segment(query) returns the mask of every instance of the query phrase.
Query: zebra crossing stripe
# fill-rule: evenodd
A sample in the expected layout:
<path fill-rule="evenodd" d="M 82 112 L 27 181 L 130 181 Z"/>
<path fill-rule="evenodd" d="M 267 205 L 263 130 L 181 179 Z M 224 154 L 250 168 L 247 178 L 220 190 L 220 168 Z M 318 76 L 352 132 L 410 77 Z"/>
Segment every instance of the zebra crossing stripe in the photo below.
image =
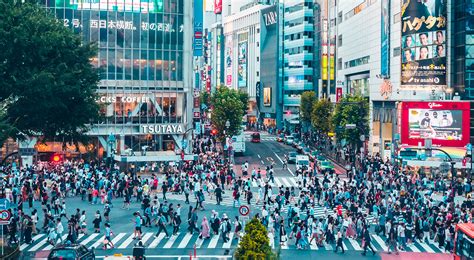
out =
<path fill-rule="evenodd" d="M 323 244 L 326 250 L 333 250 L 332 246 L 328 244 L 325 242 L 323 242 Z"/>
<path fill-rule="evenodd" d="M 37 240 L 41 238 L 41 237 L 45 235 L 43 234 L 39 234 L 35 236 L 32 239 L 32 243 Z M 23 243 L 20 247 L 20 251 L 22 251 L 31 244 Z"/>
<path fill-rule="evenodd" d="M 344 241 L 343 240 L 342 244 L 345 251 L 349 250 L 348 249 Z"/>
<path fill-rule="evenodd" d="M 180 234 L 179 231 L 176 235 L 172 235 L 168 240 L 166 244 L 165 244 L 163 248 L 171 248 L 173 244 L 176 240 Z"/>
<path fill-rule="evenodd" d="M 230 248 L 231 245 L 233 240 L 234 232 L 230 232 L 229 235 L 229 240 L 225 243 L 223 244 L 223 248 L 227 248 L 226 249 Z"/>
<path fill-rule="evenodd" d="M 275 249 L 275 243 L 274 234 L 270 232 L 268 232 L 267 235 L 269 239 L 269 243 L 272 249 Z"/>
<path fill-rule="evenodd" d="M 28 250 L 29 252 L 36 251 L 40 248 L 45 245 L 48 239 L 48 237 L 45 237 L 44 239 L 34 246 Z"/>
<path fill-rule="evenodd" d="M 178 248 L 186 248 L 187 244 L 188 244 L 192 237 L 192 234 L 191 234 L 187 232 L 185 236 L 184 235 L 183 239 L 178 246 Z"/>
<path fill-rule="evenodd" d="M 148 240 L 152 237 L 154 233 L 150 232 L 146 233 L 145 233 L 144 237 L 143 235 L 141 240 L 143 244 L 144 246 Z"/>
<path fill-rule="evenodd" d="M 126 234 L 127 233 L 119 233 L 119 234 L 115 236 L 112 240 L 112 244 L 114 244 L 114 245 L 120 241 Z"/>
<path fill-rule="evenodd" d="M 281 244 L 281 249 L 288 249 L 288 241 L 284 241 L 286 242 L 283 242 L 282 246 Z"/>
<path fill-rule="evenodd" d="M 85 245 L 91 241 L 100 234 L 98 233 L 92 233 L 89 237 L 79 243 L 82 245 Z"/>
<path fill-rule="evenodd" d="M 283 178 L 281 179 L 284 184 L 286 187 L 290 187 L 291 185 L 287 180 L 286 178 Z"/>
<path fill-rule="evenodd" d="M 413 252 L 421 252 L 415 245 L 414 243 L 410 244 L 407 244 L 408 248 L 411 248 L 409 249 Z"/>
<path fill-rule="evenodd" d="M 427 251 L 425 252 L 434 253 L 436 252 L 428 245 L 424 242 L 419 242 L 419 244 L 422 248 L 423 246 L 424 251 L 425 250 Z"/>
<path fill-rule="evenodd" d="M 195 244 L 196 246 L 196 248 L 201 248 L 202 244 L 204 243 L 204 239 L 200 239 L 198 238 Z"/>
<path fill-rule="evenodd" d="M 160 233 L 158 236 L 158 237 L 155 238 L 149 246 L 149 248 L 153 248 L 157 247 L 157 246 L 165 236 L 165 234 L 164 233 Z"/>
<path fill-rule="evenodd" d="M 120 249 L 126 248 L 133 240 L 134 234 L 132 234 L 119 246 L 117 247 Z"/>
<path fill-rule="evenodd" d="M 319 249 L 317 245 L 316 244 L 316 240 L 314 244 L 309 242 L 312 240 L 311 239 L 311 236 L 308 236 L 308 242 L 311 250 L 317 250 Z"/>
<path fill-rule="evenodd" d="M 281 184 L 280 179 L 276 178 L 274 178 L 274 181 L 271 186 L 276 187 L 280 187 L 282 186 L 282 182 Z"/>
<path fill-rule="evenodd" d="M 96 247 L 100 246 L 101 242 L 102 244 L 105 238 L 105 236 L 101 236 L 94 244 L 89 247 L 89 249 L 94 248 L 98 248 Z"/>
<path fill-rule="evenodd" d="M 288 178 L 288 180 L 291 184 L 289 185 L 296 187 L 298 186 L 298 181 L 294 178 Z"/>
<path fill-rule="evenodd" d="M 357 241 L 352 238 L 348 238 L 348 240 L 351 244 L 353 248 L 357 251 L 362 251 L 362 249 L 358 243 Z"/>
<path fill-rule="evenodd" d="M 220 235 L 214 235 L 211 239 L 210 244 L 209 242 L 208 248 L 216 248 Z"/>
<path fill-rule="evenodd" d="M 388 247 L 385 244 L 385 243 L 381 237 L 375 234 L 372 235 L 372 236 L 382 249 L 384 251 L 388 251 Z"/>
<path fill-rule="evenodd" d="M 50 250 L 55 246 L 51 244 L 50 244 L 49 245 L 42 249 L 43 250 Z M 63 242 L 67 237 L 67 234 L 65 234 L 61 236 Z M 58 239 L 58 237 L 56 240 L 57 243 Z"/>

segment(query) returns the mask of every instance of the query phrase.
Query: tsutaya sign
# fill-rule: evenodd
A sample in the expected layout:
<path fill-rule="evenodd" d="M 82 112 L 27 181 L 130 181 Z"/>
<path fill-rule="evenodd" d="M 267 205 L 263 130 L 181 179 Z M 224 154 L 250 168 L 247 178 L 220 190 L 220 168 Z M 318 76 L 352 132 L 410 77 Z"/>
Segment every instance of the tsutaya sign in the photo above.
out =
<path fill-rule="evenodd" d="M 141 130 L 141 132 L 148 134 L 185 134 L 184 125 L 180 124 L 153 124 L 151 125 L 142 125 L 140 126 Z"/>

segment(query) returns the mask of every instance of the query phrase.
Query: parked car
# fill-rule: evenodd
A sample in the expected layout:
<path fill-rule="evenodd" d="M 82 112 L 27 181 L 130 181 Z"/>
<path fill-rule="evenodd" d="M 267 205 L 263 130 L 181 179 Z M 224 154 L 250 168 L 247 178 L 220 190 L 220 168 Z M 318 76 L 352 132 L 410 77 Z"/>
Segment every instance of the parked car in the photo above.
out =
<path fill-rule="evenodd" d="M 276 141 L 279 142 L 283 142 L 285 138 L 284 134 L 281 134 L 277 136 Z"/>
<path fill-rule="evenodd" d="M 51 251 L 47 259 L 50 260 L 94 260 L 95 256 L 94 249 L 89 249 L 83 245 L 79 244 L 74 244 L 70 245 L 60 244 L 61 245 L 56 245 Z"/>
<path fill-rule="evenodd" d="M 306 155 L 297 155 L 296 158 L 296 170 L 301 169 L 303 168 L 308 169 L 309 165 L 309 157 Z"/>
<path fill-rule="evenodd" d="M 311 153 L 311 151 L 308 147 L 304 147 L 302 152 L 303 154 L 308 156 L 308 158 Z"/>
<path fill-rule="evenodd" d="M 295 163 L 296 161 L 297 153 L 295 152 L 289 152 L 288 155 L 288 163 Z"/>
<path fill-rule="evenodd" d="M 334 164 L 332 162 L 325 160 L 324 161 L 320 161 L 319 164 L 319 168 L 322 170 L 334 170 Z"/>
<path fill-rule="evenodd" d="M 254 143 L 259 143 L 260 141 L 260 134 L 257 132 L 256 132 L 252 134 L 251 137 L 251 142 Z"/>
<path fill-rule="evenodd" d="M 294 137 L 292 136 L 286 136 L 285 139 L 285 143 L 288 145 L 293 145 L 294 141 Z"/>

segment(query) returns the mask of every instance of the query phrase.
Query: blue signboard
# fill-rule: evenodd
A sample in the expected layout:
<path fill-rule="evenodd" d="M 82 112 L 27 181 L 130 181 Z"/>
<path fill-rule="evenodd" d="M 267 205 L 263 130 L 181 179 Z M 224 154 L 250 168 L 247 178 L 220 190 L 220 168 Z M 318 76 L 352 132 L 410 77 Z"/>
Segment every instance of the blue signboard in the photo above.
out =
<path fill-rule="evenodd" d="M 381 9 L 381 74 L 385 77 L 389 75 L 390 59 L 390 45 L 389 41 L 390 27 L 390 0 L 382 0 Z"/>
<path fill-rule="evenodd" d="M 193 47 L 193 56 L 202 56 L 203 54 L 203 0 L 194 0 L 194 26 Z"/>

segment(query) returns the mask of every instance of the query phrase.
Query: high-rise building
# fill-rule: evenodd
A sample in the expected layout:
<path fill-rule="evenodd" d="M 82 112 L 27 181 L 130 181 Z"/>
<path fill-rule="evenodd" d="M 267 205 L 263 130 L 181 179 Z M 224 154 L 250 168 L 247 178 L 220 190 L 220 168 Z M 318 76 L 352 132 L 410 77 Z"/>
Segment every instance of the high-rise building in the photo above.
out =
<path fill-rule="evenodd" d="M 181 151 L 188 151 L 191 145 L 187 142 L 191 139 L 192 119 L 192 76 L 192 15 L 193 5 L 186 0 L 133 0 L 115 1 L 45 0 L 44 5 L 59 19 L 64 21 L 64 25 L 80 35 L 84 41 L 97 43 L 98 55 L 90 61 L 99 71 L 101 80 L 99 85 L 100 121 L 94 122 L 89 134 L 93 139 L 94 148 L 99 156 L 113 156 L 122 162 L 163 161 L 180 159 Z"/>
<path fill-rule="evenodd" d="M 314 15 L 313 11 L 314 5 L 313 0 L 292 0 L 283 2 L 283 48 L 284 52 L 283 65 L 283 91 L 282 95 L 283 99 L 283 119 L 286 127 L 293 128 L 300 124 L 299 117 L 299 110 L 301 94 L 306 91 L 313 91 L 317 90 L 317 81 L 314 74 L 314 41 L 315 37 L 314 26 Z"/>

